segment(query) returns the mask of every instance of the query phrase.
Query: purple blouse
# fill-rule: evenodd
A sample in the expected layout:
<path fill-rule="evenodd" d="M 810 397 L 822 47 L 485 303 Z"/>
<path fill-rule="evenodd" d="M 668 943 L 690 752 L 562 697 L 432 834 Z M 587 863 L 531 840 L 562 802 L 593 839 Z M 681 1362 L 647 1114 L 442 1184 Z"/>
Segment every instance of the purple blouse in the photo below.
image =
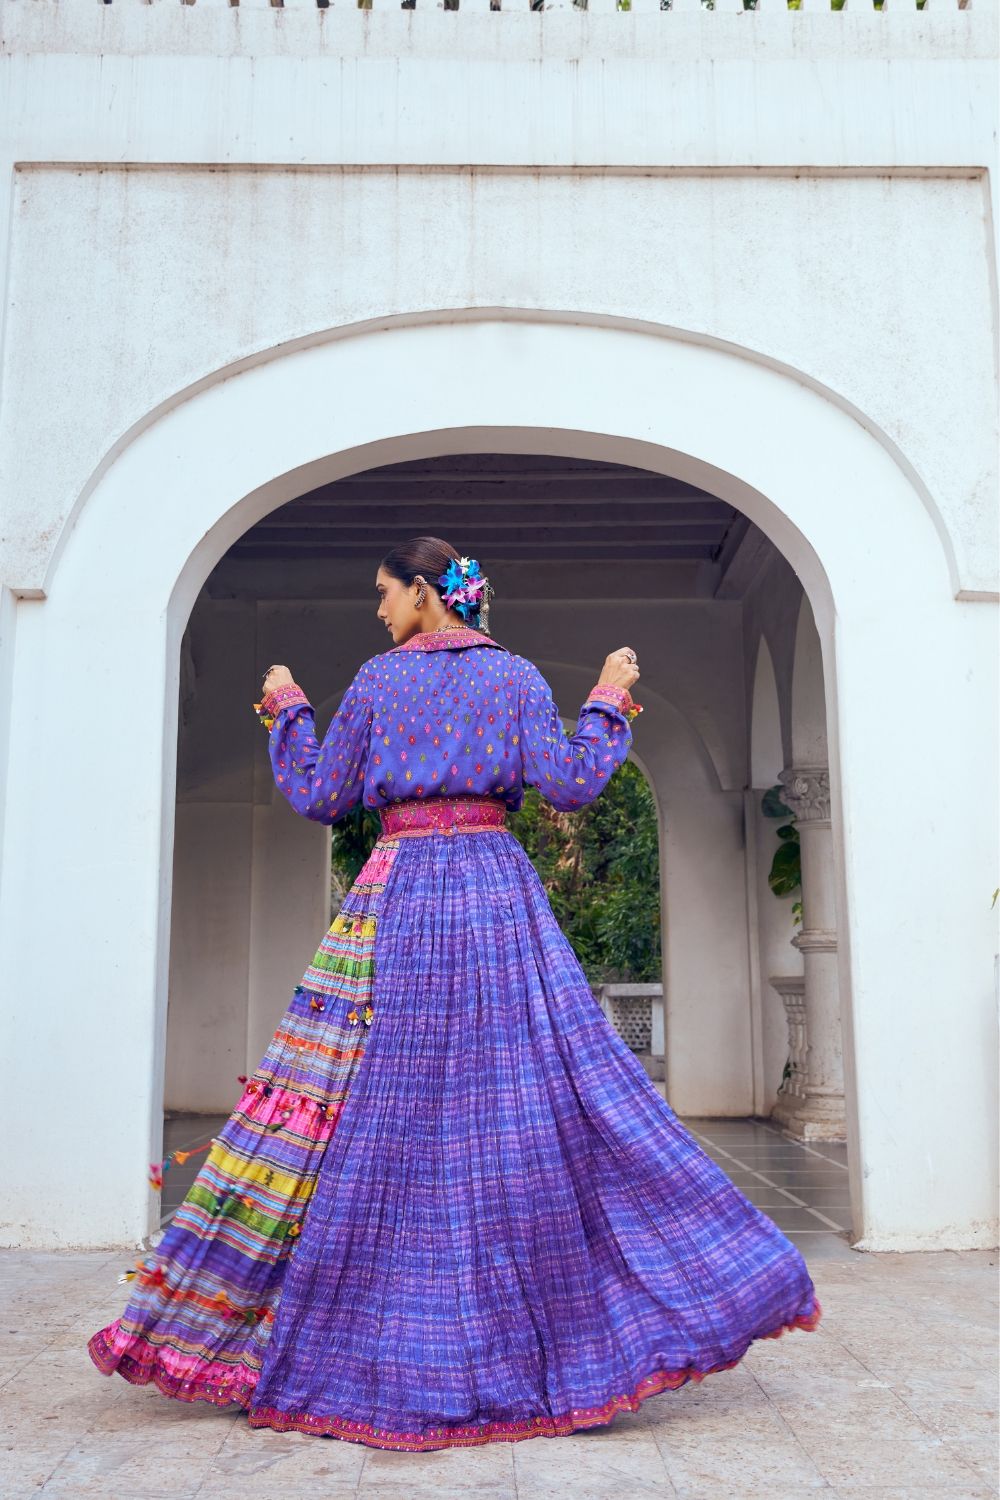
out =
<path fill-rule="evenodd" d="M 548 684 L 533 664 L 472 627 L 444 632 L 424 632 L 364 662 L 348 687 L 320 745 L 310 701 L 296 684 L 283 685 L 264 696 L 263 710 L 275 718 L 270 731 L 269 750 L 275 782 L 297 813 L 323 824 L 333 824 L 361 799 L 372 810 L 412 798 L 443 796 L 500 797 L 513 812 L 522 805 L 524 783 L 532 785 L 560 811 L 575 811 L 596 799 L 633 744 L 630 720 L 641 708 L 625 689 L 596 684 L 583 704 L 574 734 L 565 733 Z"/>

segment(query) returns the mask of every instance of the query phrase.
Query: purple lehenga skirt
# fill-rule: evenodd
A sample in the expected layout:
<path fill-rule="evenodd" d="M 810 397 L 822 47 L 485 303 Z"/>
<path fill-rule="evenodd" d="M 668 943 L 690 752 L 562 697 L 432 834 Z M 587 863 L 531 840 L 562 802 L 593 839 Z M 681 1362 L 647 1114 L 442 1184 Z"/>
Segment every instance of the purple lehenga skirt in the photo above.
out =
<path fill-rule="evenodd" d="M 753 1340 L 818 1324 L 820 1308 L 802 1256 L 775 1224 L 736 1188 L 678 1120 L 600 1009 L 535 871 L 493 800 L 436 798 L 387 810 L 381 836 L 295 993 L 273 1041 L 159 1245 L 144 1258 L 124 1315 L 88 1343 L 97 1367 L 184 1399 L 241 1404 L 253 1426 L 325 1434 L 388 1449 L 424 1450 L 561 1434 L 607 1422 L 651 1395 L 737 1364 Z"/>

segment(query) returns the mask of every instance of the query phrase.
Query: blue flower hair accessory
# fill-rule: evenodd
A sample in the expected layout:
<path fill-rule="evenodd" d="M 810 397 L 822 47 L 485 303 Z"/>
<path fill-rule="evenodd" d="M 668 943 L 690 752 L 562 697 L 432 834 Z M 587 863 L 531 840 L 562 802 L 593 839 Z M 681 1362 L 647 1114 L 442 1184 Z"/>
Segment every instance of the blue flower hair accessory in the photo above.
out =
<path fill-rule="evenodd" d="M 470 615 L 480 614 L 480 627 L 489 634 L 487 624 L 489 604 L 493 591 L 488 579 L 481 574 L 478 560 L 464 557 L 451 560 L 445 573 L 439 576 L 438 581 L 442 586 L 444 602 L 459 613 L 467 620 Z"/>

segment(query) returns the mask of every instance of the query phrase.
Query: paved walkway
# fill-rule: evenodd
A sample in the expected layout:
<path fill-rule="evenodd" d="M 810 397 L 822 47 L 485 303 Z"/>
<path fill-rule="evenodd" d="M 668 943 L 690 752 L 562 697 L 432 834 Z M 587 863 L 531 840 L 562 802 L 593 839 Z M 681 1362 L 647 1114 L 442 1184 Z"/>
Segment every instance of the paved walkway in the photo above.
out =
<path fill-rule="evenodd" d="M 997 1257 L 988 1253 L 861 1256 L 836 1227 L 847 1222 L 846 1176 L 840 1147 L 793 1147 L 767 1125 L 728 1121 L 686 1121 L 735 1182 L 799 1244 L 810 1265 L 826 1315 L 819 1330 L 755 1344 L 739 1368 L 649 1399 L 638 1412 L 569 1437 L 416 1455 L 379 1451 L 343 1442 L 249 1430 L 243 1417 L 199 1405 L 189 1406 L 97 1374 L 82 1347 L 90 1333 L 114 1317 L 126 1298 L 116 1276 L 135 1259 L 128 1254 L 1 1254 L 0 1495 L 6 1500 L 39 1495 L 77 1500 L 253 1500 L 264 1497 L 382 1500 L 641 1500 L 789 1500 L 817 1496 L 858 1500 L 976 1500 L 998 1494 L 996 1418 Z M 172 1122 L 171 1135 L 193 1141 L 197 1121 Z"/>

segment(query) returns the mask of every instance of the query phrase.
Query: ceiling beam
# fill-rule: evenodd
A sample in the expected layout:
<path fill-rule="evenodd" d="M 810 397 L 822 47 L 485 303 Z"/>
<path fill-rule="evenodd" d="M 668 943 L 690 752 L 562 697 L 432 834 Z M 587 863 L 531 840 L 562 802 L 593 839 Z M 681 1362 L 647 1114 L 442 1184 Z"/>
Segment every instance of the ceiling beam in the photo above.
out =
<path fill-rule="evenodd" d="M 638 546 L 624 539 L 587 545 L 571 543 L 546 548 L 527 543 L 507 542 L 489 554 L 489 567 L 501 562 L 544 561 L 555 563 L 574 560 L 621 561 L 713 559 L 717 549 L 714 544 L 699 542 L 650 543 Z M 385 539 L 366 541 L 309 541 L 291 538 L 286 541 L 257 542 L 249 535 L 230 549 L 228 556 L 290 560 L 298 558 L 322 557 L 376 561 Z"/>
<path fill-rule="evenodd" d="M 621 528 L 608 526 L 606 522 L 602 526 L 572 527 L 534 526 L 527 524 L 488 528 L 469 524 L 461 529 L 462 550 L 468 555 L 470 547 L 497 549 L 505 546 L 512 540 L 551 549 L 570 544 L 595 548 L 627 540 L 639 547 L 649 542 L 669 543 L 698 541 L 720 546 L 727 535 L 726 526 L 709 522 L 682 523 L 676 526 L 662 525 L 631 525 L 624 536 Z M 347 544 L 374 544 L 386 547 L 391 539 L 392 523 L 374 526 L 354 524 L 349 527 L 327 519 L 309 526 L 293 520 L 270 520 L 255 527 L 245 538 L 258 543 L 277 543 L 298 537 L 327 538 L 333 532 Z"/>
<path fill-rule="evenodd" d="M 373 485 L 344 480 L 297 497 L 288 505 L 306 509 L 329 506 L 366 505 L 379 502 L 395 505 L 424 505 L 434 502 L 446 504 L 494 504 L 498 502 L 530 504 L 589 505 L 609 503 L 659 506 L 669 510 L 709 505 L 732 513 L 734 508 L 718 498 L 690 492 L 678 493 L 665 487 L 661 481 L 653 479 L 627 486 L 606 477 L 585 486 L 569 479 L 550 479 L 544 482 L 523 481 L 516 475 L 507 479 L 473 480 L 452 483 L 439 477 L 422 484 L 411 483 L 405 486 Z"/>
<path fill-rule="evenodd" d="M 491 457 L 480 466 L 467 464 L 451 467 L 439 460 L 412 466 L 388 466 L 349 475 L 318 488 L 327 489 L 348 484 L 362 485 L 473 482 L 477 484 L 502 483 L 512 479 L 521 482 L 605 483 L 611 480 L 623 486 L 656 483 L 667 493 L 681 497 L 715 498 L 710 493 L 679 479 L 642 470 L 612 465 L 583 465 L 575 468 L 570 461 L 554 460 L 552 466 L 523 465 Z"/>
<path fill-rule="evenodd" d="M 352 502 L 304 506 L 295 501 L 272 512 L 257 525 L 306 525 L 328 524 L 354 528 L 377 528 L 402 522 L 412 526 L 414 514 L 445 517 L 449 524 L 459 520 L 467 527 L 516 528 L 549 524 L 564 529 L 657 525 L 663 527 L 711 523 L 725 529 L 740 513 L 720 502 L 670 505 L 625 501 L 611 497 L 594 501 L 527 502 L 521 497 L 499 497 L 499 501 L 464 502 L 432 499 L 385 503 L 365 497 Z"/>

